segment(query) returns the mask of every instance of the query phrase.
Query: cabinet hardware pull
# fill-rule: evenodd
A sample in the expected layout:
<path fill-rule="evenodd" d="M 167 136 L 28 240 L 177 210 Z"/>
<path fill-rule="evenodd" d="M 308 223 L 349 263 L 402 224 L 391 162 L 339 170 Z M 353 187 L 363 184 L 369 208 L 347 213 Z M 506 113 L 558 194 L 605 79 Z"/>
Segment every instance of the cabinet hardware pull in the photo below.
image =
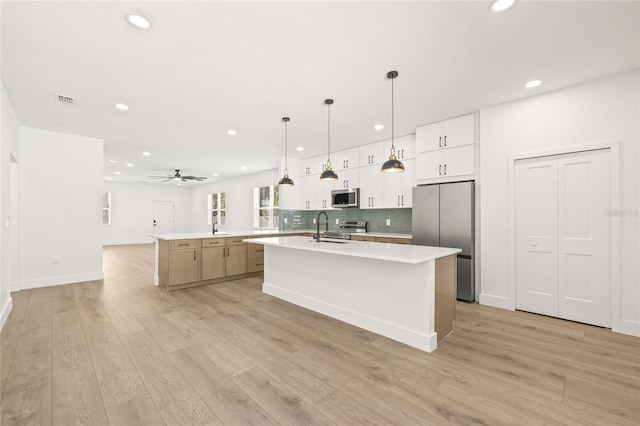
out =
<path fill-rule="evenodd" d="M 194 259 L 192 260 L 196 261 L 197 259 L 197 252 L 198 251 L 194 250 Z"/>
<path fill-rule="evenodd" d="M 447 166 L 448 165 L 444 164 L 444 175 L 448 174 L 447 173 Z"/>
<path fill-rule="evenodd" d="M 371 164 L 374 164 L 374 155 L 371 155 Z"/>
<path fill-rule="evenodd" d="M 186 243 L 180 243 L 182 244 L 178 244 L 178 246 L 187 246 L 190 244 Z"/>
<path fill-rule="evenodd" d="M 257 263 L 256 266 L 264 266 L 264 263 Z"/>
<path fill-rule="evenodd" d="M 444 144 L 445 148 L 447 146 L 447 142 L 445 141 L 447 141 L 447 137 L 445 134 L 444 139 Z"/>
<path fill-rule="evenodd" d="M 442 165 L 439 165 L 439 175 L 442 175 Z"/>
<path fill-rule="evenodd" d="M 404 195 L 402 195 L 401 198 L 401 205 L 404 206 Z"/>
<path fill-rule="evenodd" d="M 439 147 L 442 147 L 442 138 L 440 135 L 439 140 Z"/>
<path fill-rule="evenodd" d="M 398 198 L 397 203 L 399 207 L 400 205 L 400 195 L 398 195 L 397 198 Z"/>

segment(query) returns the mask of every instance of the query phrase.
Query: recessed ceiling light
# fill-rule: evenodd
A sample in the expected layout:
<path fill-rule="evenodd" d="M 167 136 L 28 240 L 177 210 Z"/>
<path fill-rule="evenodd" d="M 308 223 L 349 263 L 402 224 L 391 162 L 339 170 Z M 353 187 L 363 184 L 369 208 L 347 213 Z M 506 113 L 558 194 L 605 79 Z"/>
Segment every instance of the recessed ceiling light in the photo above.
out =
<path fill-rule="evenodd" d="M 246 170 L 248 168 L 246 166 L 242 166 L 241 168 L 242 170 Z"/>
<path fill-rule="evenodd" d="M 492 12 L 500 12 L 505 10 L 511 7 L 515 2 L 515 0 L 496 0 L 491 4 L 490 9 Z"/>
<path fill-rule="evenodd" d="M 214 177 L 218 177 L 220 175 L 218 173 L 214 173 L 213 175 Z"/>
<path fill-rule="evenodd" d="M 181 183 L 177 183 L 177 186 L 181 186 Z"/>
<path fill-rule="evenodd" d="M 119 163 L 119 162 L 118 160 L 110 159 L 109 162 L 112 163 Z"/>
<path fill-rule="evenodd" d="M 120 171 L 116 171 L 115 173 L 116 175 L 120 175 L 122 173 Z"/>
<path fill-rule="evenodd" d="M 143 151 L 142 154 L 144 156 L 150 156 L 151 154 L 151 153 L 147 151 Z"/>
<path fill-rule="evenodd" d="M 126 16 L 126 20 L 132 25 L 137 28 L 142 29 L 149 29 L 150 27 L 150 22 L 145 18 L 139 15 L 133 14 L 131 14 Z"/>
<path fill-rule="evenodd" d="M 231 136 L 234 136 L 238 133 L 235 130 L 231 129 L 227 131 L 227 134 Z"/>
<path fill-rule="evenodd" d="M 127 111 L 129 108 L 129 106 L 125 104 L 121 103 L 114 104 L 116 108 L 122 111 Z"/>
<path fill-rule="evenodd" d="M 107 177 L 106 180 L 110 181 L 113 179 L 111 177 Z"/>
<path fill-rule="evenodd" d="M 381 124 L 376 124 L 374 127 L 374 128 L 376 131 L 380 131 L 384 129 L 384 126 Z"/>
<path fill-rule="evenodd" d="M 131 163 L 127 163 L 126 166 L 129 167 L 134 167 L 134 164 Z"/>
<path fill-rule="evenodd" d="M 297 149 L 297 151 L 302 152 L 300 151 L 304 151 L 304 147 L 300 146 L 298 146 Z"/>
<path fill-rule="evenodd" d="M 525 85 L 526 88 L 534 88 L 540 86 L 542 82 L 541 80 L 532 80 L 528 82 Z"/>

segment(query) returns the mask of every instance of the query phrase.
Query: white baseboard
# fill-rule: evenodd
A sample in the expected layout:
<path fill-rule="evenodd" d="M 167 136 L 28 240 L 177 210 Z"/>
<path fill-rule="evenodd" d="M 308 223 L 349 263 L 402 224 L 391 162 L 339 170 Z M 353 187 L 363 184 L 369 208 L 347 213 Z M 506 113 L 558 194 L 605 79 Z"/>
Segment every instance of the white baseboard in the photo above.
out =
<path fill-rule="evenodd" d="M 104 275 L 102 271 L 98 272 L 79 274 L 59 276 L 42 278 L 21 281 L 21 289 L 28 289 L 46 287 L 50 286 L 67 284 L 81 282 L 100 280 L 104 279 Z"/>
<path fill-rule="evenodd" d="M 616 331 L 620 333 L 640 337 L 640 322 L 636 321 L 626 320 L 622 319 L 620 323 L 620 330 Z"/>
<path fill-rule="evenodd" d="M 153 243 L 153 239 L 149 238 L 145 238 L 147 239 L 131 240 L 117 241 L 103 242 L 102 246 L 120 245 L 124 245 L 145 244 L 149 244 Z"/>
<path fill-rule="evenodd" d="M 389 338 L 429 352 L 435 350 L 437 346 L 437 335 L 435 332 L 429 335 L 412 330 L 384 321 L 378 319 L 362 313 L 297 293 L 266 283 L 263 284 L 263 292 L 273 296 L 305 308 L 327 315 L 331 317 L 379 334 Z"/>
<path fill-rule="evenodd" d="M 0 330 L 1 332 L 5 324 L 12 309 L 12 297 L 9 297 L 8 300 L 3 307 L 1 312 L 0 315 Z"/>
<path fill-rule="evenodd" d="M 10 284 L 10 292 L 20 291 L 22 289 L 20 281 L 11 281 Z"/>
<path fill-rule="evenodd" d="M 503 309 L 510 310 L 516 310 L 513 302 L 511 299 L 501 296 L 490 295 L 481 293 L 479 297 L 479 304 Z"/>

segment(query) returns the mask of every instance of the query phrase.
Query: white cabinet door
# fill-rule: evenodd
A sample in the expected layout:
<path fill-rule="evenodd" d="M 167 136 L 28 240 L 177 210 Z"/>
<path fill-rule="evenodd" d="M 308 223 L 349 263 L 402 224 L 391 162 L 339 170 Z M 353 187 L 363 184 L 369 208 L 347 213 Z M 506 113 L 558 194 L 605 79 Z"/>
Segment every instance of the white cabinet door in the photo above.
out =
<path fill-rule="evenodd" d="M 402 160 L 415 158 L 416 148 L 416 135 L 406 135 L 406 136 L 395 138 L 394 143 L 396 150 L 396 155 L 398 159 L 402 161 Z M 384 153 L 385 157 L 384 160 L 388 159 L 391 150 L 392 140 L 388 140 L 384 142 Z"/>
<path fill-rule="evenodd" d="M 442 178 L 442 173 L 443 155 L 441 150 L 435 150 L 437 151 L 421 152 L 417 152 L 416 167 L 417 179 L 420 180 Z"/>
<path fill-rule="evenodd" d="M 405 172 L 399 173 L 382 173 L 383 177 L 383 186 L 384 208 L 400 208 L 412 206 L 412 189 L 415 184 L 415 166 L 416 160 L 410 159 L 404 162 L 405 168 Z"/>
<path fill-rule="evenodd" d="M 515 166 L 515 258 L 516 308 L 528 311 L 558 317 L 558 263 L 557 240 L 557 160 L 553 159 L 531 159 L 516 161 Z"/>
<path fill-rule="evenodd" d="M 353 169 L 359 167 L 359 147 L 350 149 L 339 151 L 332 155 L 332 166 L 334 170 L 340 170 Z"/>
<path fill-rule="evenodd" d="M 444 121 L 444 132 L 442 146 L 444 148 L 473 144 L 475 143 L 475 118 L 473 114 L 463 116 Z"/>
<path fill-rule="evenodd" d="M 383 195 L 383 174 L 380 170 L 380 165 L 370 165 L 372 166 L 360 167 L 360 209 L 383 208 L 384 204 Z"/>
<path fill-rule="evenodd" d="M 299 184 L 300 186 L 300 200 L 301 202 L 300 209 L 305 210 L 309 210 L 318 209 L 320 204 L 319 205 L 317 194 L 317 187 L 318 175 L 311 175 L 309 176 L 301 176 Z"/>
<path fill-rule="evenodd" d="M 319 162 L 317 157 L 312 157 L 300 161 L 301 173 L 301 177 L 320 173 Z"/>
<path fill-rule="evenodd" d="M 381 164 L 388 158 L 384 156 L 384 142 L 377 142 L 375 143 L 368 144 L 360 147 L 360 152 L 359 154 L 360 158 L 359 162 L 361 166 L 365 166 L 377 164 Z"/>
<path fill-rule="evenodd" d="M 442 158 L 443 165 L 441 173 L 443 177 L 455 176 L 470 175 L 474 174 L 474 163 L 475 159 L 474 154 L 474 145 L 466 145 L 442 150 L 443 155 Z"/>
<path fill-rule="evenodd" d="M 443 123 L 441 122 L 431 124 L 419 127 L 416 130 L 416 149 L 418 153 L 436 150 L 442 148 L 443 130 Z"/>
<path fill-rule="evenodd" d="M 339 180 L 334 184 L 334 189 L 344 189 L 355 188 L 359 187 L 359 171 L 356 167 L 355 169 L 343 170 L 338 173 Z"/>
<path fill-rule="evenodd" d="M 334 189 L 336 181 L 323 181 L 316 178 L 316 185 L 317 189 L 316 196 L 316 202 L 317 208 L 324 210 L 328 210 L 332 209 L 331 204 L 331 191 Z"/>

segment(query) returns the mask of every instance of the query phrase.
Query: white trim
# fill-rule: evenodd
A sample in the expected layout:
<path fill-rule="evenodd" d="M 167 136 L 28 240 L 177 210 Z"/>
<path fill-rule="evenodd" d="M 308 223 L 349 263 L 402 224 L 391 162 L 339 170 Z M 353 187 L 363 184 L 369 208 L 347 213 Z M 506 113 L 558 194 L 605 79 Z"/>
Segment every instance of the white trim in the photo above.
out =
<path fill-rule="evenodd" d="M 491 295 L 481 293 L 479 296 L 479 304 L 503 309 L 515 311 L 515 307 L 513 305 L 513 299 L 501 296 Z"/>
<path fill-rule="evenodd" d="M 507 160 L 508 164 L 508 247 L 509 251 L 508 264 L 508 297 L 510 309 L 515 310 L 515 180 L 514 175 L 515 161 L 525 159 L 568 154 L 580 152 L 606 149 L 610 150 L 610 167 L 611 189 L 610 207 L 611 211 L 620 211 L 620 183 L 622 146 L 620 141 L 604 141 L 584 145 L 561 147 L 540 151 L 530 152 L 510 155 Z M 635 333 L 623 331 L 621 315 L 621 222 L 619 217 L 611 215 L 611 317 L 612 331 L 628 334 Z M 637 327 L 625 325 L 624 330 L 634 330 L 639 331 Z M 625 324 L 633 324 L 633 322 L 624 320 Z"/>
<path fill-rule="evenodd" d="M 7 301 L 0 314 L 0 330 L 1 332 L 5 324 L 12 309 L 12 297 L 9 297 Z"/>
<path fill-rule="evenodd" d="M 102 271 L 99 272 L 87 273 L 70 275 L 58 276 L 26 280 L 21 280 L 22 289 L 28 289 L 45 287 L 59 285 L 82 282 L 92 281 L 105 279 Z"/>
<path fill-rule="evenodd" d="M 10 292 L 14 292 L 19 291 L 22 289 L 20 280 L 10 281 Z"/>
<path fill-rule="evenodd" d="M 619 332 L 621 333 L 635 336 L 640 337 L 640 321 L 622 320 L 620 322 L 620 327 Z"/>

